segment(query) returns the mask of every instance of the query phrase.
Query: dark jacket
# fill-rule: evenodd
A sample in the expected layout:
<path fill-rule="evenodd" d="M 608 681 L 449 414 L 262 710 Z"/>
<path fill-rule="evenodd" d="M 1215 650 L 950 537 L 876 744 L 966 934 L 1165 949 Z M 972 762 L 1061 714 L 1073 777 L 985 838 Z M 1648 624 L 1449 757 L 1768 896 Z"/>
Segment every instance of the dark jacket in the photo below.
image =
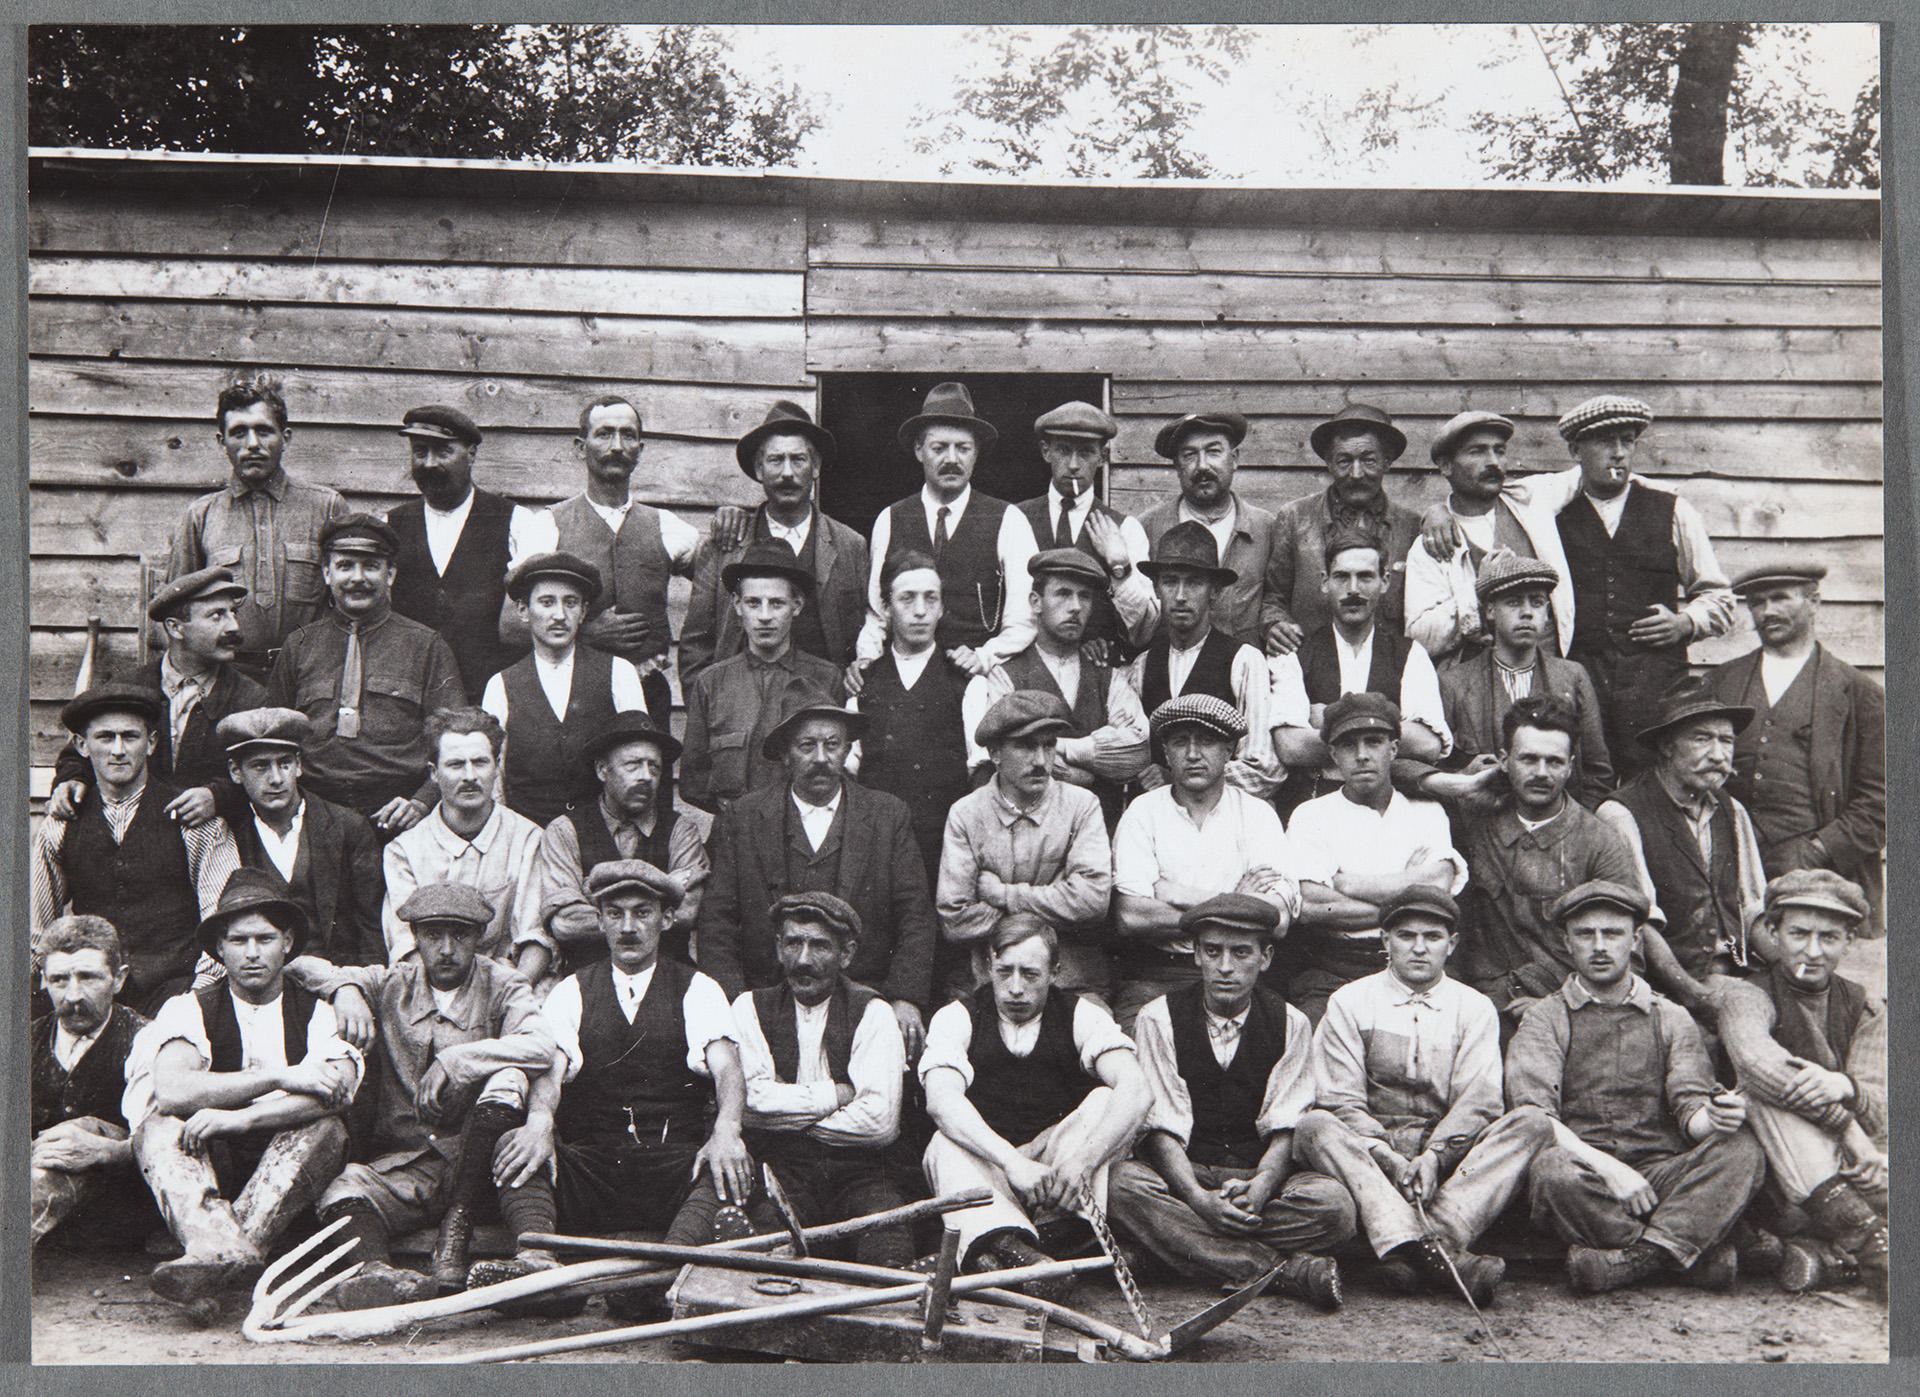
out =
<path fill-rule="evenodd" d="M 1446 721 L 1454 736 L 1453 762 L 1463 767 L 1475 754 L 1497 754 L 1502 749 L 1500 726 L 1511 705 L 1496 674 L 1494 657 L 1489 647 L 1468 658 L 1457 657 L 1440 666 L 1437 673 Z M 1533 694 L 1552 694 L 1572 707 L 1580 720 L 1575 772 L 1568 784 L 1569 794 L 1592 810 L 1614 790 L 1615 776 L 1605 738 L 1598 696 L 1583 665 L 1541 653 L 1535 664 Z"/>
<path fill-rule="evenodd" d="M 384 879 L 381 841 L 369 821 L 357 813 L 305 791 L 301 856 L 307 866 L 296 865 L 292 897 L 308 915 L 311 934 L 305 950 L 337 965 L 386 963 L 388 953 L 381 920 Z M 285 883 L 267 855 L 250 811 L 231 825 L 242 866 L 267 872 Z"/>
<path fill-rule="evenodd" d="M 217 672 L 214 684 L 189 715 L 178 753 L 173 750 L 170 721 L 164 712 L 155 732 L 155 745 L 149 759 L 149 773 L 183 790 L 202 785 L 212 788 L 222 814 L 237 808 L 235 801 L 244 799 L 228 777 L 225 752 L 214 733 L 221 718 L 265 704 L 265 688 L 228 664 Z M 78 780 L 91 787 L 95 780 L 92 763 L 71 744 L 60 751 L 55 764 L 55 782 Z M 157 655 L 136 670 L 114 679 L 161 692 L 161 656 Z"/>

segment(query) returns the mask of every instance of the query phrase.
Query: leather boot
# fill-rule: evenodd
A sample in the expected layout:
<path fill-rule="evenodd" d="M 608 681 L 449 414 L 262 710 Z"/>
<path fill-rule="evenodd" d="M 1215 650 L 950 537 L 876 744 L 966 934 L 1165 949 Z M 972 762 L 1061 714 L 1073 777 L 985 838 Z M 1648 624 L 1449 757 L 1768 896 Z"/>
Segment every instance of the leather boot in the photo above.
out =
<path fill-rule="evenodd" d="M 1590 1248 L 1576 1244 L 1569 1248 L 1567 1260 L 1569 1278 L 1575 1293 L 1596 1293 L 1631 1286 L 1663 1274 L 1673 1262 L 1668 1254 L 1656 1245 L 1640 1239 L 1621 1249 Z"/>
<path fill-rule="evenodd" d="M 1724 1293 L 1732 1292 L 1737 1282 L 1739 1271 L 1738 1253 L 1732 1243 L 1724 1241 L 1702 1253 L 1690 1267 L 1678 1269 L 1678 1277 L 1683 1283 L 1696 1288 Z"/>
<path fill-rule="evenodd" d="M 1274 1291 L 1306 1302 L 1324 1311 L 1331 1312 L 1340 1308 L 1343 1299 L 1338 1265 L 1332 1258 L 1305 1253 L 1297 1253 L 1281 1258 L 1280 1273 L 1274 1284 Z"/>
<path fill-rule="evenodd" d="M 1475 1304 L 1484 1308 L 1496 1303 L 1498 1285 L 1504 1277 L 1505 1263 L 1498 1258 L 1481 1256 L 1464 1250 L 1443 1254 L 1440 1244 L 1429 1237 L 1395 1247 L 1389 1258 L 1407 1263 L 1427 1289 L 1441 1294 L 1458 1297 L 1463 1285 Z M 1446 1261 L 1450 1255 L 1453 1265 L 1450 1270 Z M 1453 1275 L 1457 1270 L 1459 1280 L 1457 1284 Z"/>
<path fill-rule="evenodd" d="M 1860 1269 L 1853 1257 L 1833 1243 L 1812 1236 L 1802 1236 L 1786 1240 L 1777 1277 L 1782 1290 L 1794 1294 L 1840 1287 L 1860 1279 Z"/>
<path fill-rule="evenodd" d="M 1887 1221 L 1848 1179 L 1835 1175 L 1816 1187 L 1802 1205 L 1812 1222 L 1814 1232 L 1854 1257 L 1861 1275 L 1877 1298 L 1887 1295 L 1890 1243 Z"/>
<path fill-rule="evenodd" d="M 1055 1259 L 1040 1251 L 1028 1235 L 1012 1229 L 1002 1229 L 975 1242 L 972 1259 L 963 1269 L 974 1274 L 1049 1264 Z M 1076 1281 L 1072 1273 L 1055 1277 L 1027 1282 L 1011 1288 L 1038 1299 L 1062 1304 L 1072 1292 Z"/>
<path fill-rule="evenodd" d="M 464 1288 L 470 1292 L 555 1268 L 560 1264 L 551 1253 L 543 1250 L 530 1249 L 521 1251 L 511 1258 L 484 1260 L 474 1263 L 469 1271 Z M 583 1296 L 540 1295 L 501 1303 L 492 1307 L 500 1314 L 514 1318 L 571 1318 L 585 1311 L 587 1299 Z"/>
<path fill-rule="evenodd" d="M 232 1285 L 251 1284 L 264 1267 L 263 1256 L 239 1223 L 232 1206 L 221 1196 L 213 1167 L 206 1155 L 183 1148 L 180 1122 L 174 1117 L 154 1115 L 133 1134 L 135 1159 L 172 1232 L 184 1247 L 184 1255 L 155 1267 L 149 1280 L 155 1294 L 184 1305 L 216 1296 Z"/>
<path fill-rule="evenodd" d="M 486 1189 L 491 1188 L 491 1164 L 495 1148 L 501 1135 L 525 1122 L 525 1109 L 496 1102 L 483 1102 L 472 1109 L 463 1125 L 453 1167 L 447 1207 L 442 1217 L 430 1268 L 439 1294 L 457 1293 L 466 1287 L 473 1214 Z"/>

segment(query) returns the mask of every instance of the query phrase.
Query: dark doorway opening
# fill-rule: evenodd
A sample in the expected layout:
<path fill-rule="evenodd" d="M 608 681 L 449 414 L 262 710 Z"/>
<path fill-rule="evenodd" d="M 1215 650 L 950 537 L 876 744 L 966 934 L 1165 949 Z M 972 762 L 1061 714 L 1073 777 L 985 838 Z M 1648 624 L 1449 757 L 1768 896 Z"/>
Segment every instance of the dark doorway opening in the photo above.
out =
<path fill-rule="evenodd" d="M 973 396 L 977 413 L 1000 431 L 999 439 L 978 463 L 972 484 L 981 492 L 1016 504 L 1044 492 L 1049 478 L 1032 431 L 1033 420 L 1058 405 L 1075 399 L 1106 407 L 1108 381 L 1100 374 L 955 374 L 841 373 L 819 375 L 820 421 L 836 437 L 839 465 L 822 473 L 819 502 L 826 513 L 867 535 L 881 510 L 922 488 L 921 470 L 911 453 L 895 440 L 900 424 L 920 412 L 927 392 L 940 382 L 963 381 Z"/>

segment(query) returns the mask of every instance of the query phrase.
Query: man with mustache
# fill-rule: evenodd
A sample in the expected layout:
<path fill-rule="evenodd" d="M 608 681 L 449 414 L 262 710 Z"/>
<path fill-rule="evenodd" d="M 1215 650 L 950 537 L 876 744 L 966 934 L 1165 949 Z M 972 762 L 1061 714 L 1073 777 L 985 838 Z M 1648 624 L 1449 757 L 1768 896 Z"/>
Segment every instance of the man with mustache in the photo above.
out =
<path fill-rule="evenodd" d="M 387 839 L 419 823 L 436 797 L 434 784 L 425 774 L 431 757 L 423 735 L 424 718 L 435 709 L 461 707 L 466 702 L 456 662 L 446 641 L 434 631 L 393 611 L 391 597 L 398 538 L 384 520 L 356 513 L 330 523 L 321 538 L 326 580 L 334 602 L 330 613 L 289 637 L 268 680 L 266 704 L 302 711 L 312 723 L 316 740 L 306 749 L 303 772 L 309 790 L 364 815 Z"/>
<path fill-rule="evenodd" d="M 236 374 L 220 391 L 216 404 L 216 439 L 229 460 L 231 475 L 225 487 L 194 499 L 174 530 L 166 572 L 168 584 L 209 567 L 227 567 L 247 593 L 235 610 L 242 637 L 236 662 L 255 678 L 267 674 L 279 648 L 291 634 L 320 617 L 325 605 L 322 531 L 351 512 L 346 500 L 332 488 L 308 484 L 287 474 L 281 458 L 293 436 L 279 378 L 265 372 Z"/>
<path fill-rule="evenodd" d="M 92 915 L 57 918 L 35 941 L 34 960 L 52 1011 L 32 1021 L 29 1037 L 31 1130 L 30 1187 L 31 1246 L 36 1244 L 82 1204 L 104 1205 L 109 1194 L 131 1193 L 139 1187 L 122 1107 L 126 1061 L 135 1035 L 149 1020 L 115 1000 L 128 972 L 116 932 L 107 920 Z"/>
<path fill-rule="evenodd" d="M 395 611 L 440 633 L 453 651 L 466 694 L 481 694 L 489 679 L 516 659 L 515 651 L 502 643 L 499 630 L 507 577 L 510 533 L 525 531 L 532 512 L 508 499 L 474 486 L 472 476 L 483 433 L 462 410 L 436 403 L 408 409 L 399 432 L 408 442 L 411 477 L 421 495 L 389 510 L 385 516 L 398 541 L 393 591 Z"/>
<path fill-rule="evenodd" d="M 1408 444 L 1405 436 L 1384 410 L 1367 404 L 1351 403 L 1312 429 L 1308 442 L 1327 467 L 1329 485 L 1323 492 L 1294 499 L 1275 512 L 1273 587 L 1286 618 L 1270 631 L 1269 655 L 1289 654 L 1307 637 L 1334 619 L 1327 603 L 1325 560 L 1328 541 L 1335 533 L 1362 533 L 1379 543 L 1385 587 L 1378 612 L 1391 633 L 1404 631 L 1405 577 L 1408 553 L 1420 532 L 1420 515 L 1388 498 L 1382 480 Z"/>

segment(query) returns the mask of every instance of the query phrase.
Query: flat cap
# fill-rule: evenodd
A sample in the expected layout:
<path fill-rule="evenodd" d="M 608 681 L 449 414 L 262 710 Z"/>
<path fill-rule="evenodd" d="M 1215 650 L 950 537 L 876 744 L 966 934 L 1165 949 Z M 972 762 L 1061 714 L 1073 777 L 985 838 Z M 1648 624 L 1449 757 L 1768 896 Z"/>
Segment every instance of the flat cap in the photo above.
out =
<path fill-rule="evenodd" d="M 1450 929 L 1458 924 L 1459 912 L 1456 902 L 1446 890 L 1425 883 L 1416 883 L 1407 887 L 1387 902 L 1381 909 L 1381 926 L 1383 930 L 1391 928 L 1397 921 L 1410 914 L 1425 914 L 1442 920 Z"/>
<path fill-rule="evenodd" d="M 1190 933 L 1209 925 L 1270 936 L 1278 929 L 1280 912 L 1274 905 L 1262 899 L 1241 893 L 1228 892 L 1214 896 L 1185 911 L 1179 919 L 1179 929 L 1184 933 Z"/>
<path fill-rule="evenodd" d="M 1830 870 L 1822 869 L 1801 869 L 1791 871 L 1773 879 L 1766 885 L 1764 906 L 1767 913 L 1790 906 L 1803 906 L 1829 911 L 1855 922 L 1864 921 L 1869 911 L 1867 896 L 1859 885 Z"/>
<path fill-rule="evenodd" d="M 782 761 L 797 727 L 813 718 L 831 718 L 840 722 L 846 729 L 850 738 L 857 739 L 866 731 L 869 721 L 864 713 L 850 711 L 835 703 L 828 694 L 800 680 L 793 680 L 778 696 L 779 723 L 763 738 L 762 755 L 769 761 Z"/>
<path fill-rule="evenodd" d="M 1034 421 L 1033 428 L 1036 435 L 1055 435 L 1110 440 L 1117 434 L 1117 423 L 1109 414 L 1088 403 L 1076 400 L 1065 403 L 1043 414 Z"/>
<path fill-rule="evenodd" d="M 1509 419 L 1499 414 L 1483 411 L 1465 411 L 1448 420 L 1430 445 L 1430 457 L 1436 464 L 1449 457 L 1469 433 L 1480 429 L 1490 428 L 1501 433 L 1502 440 L 1510 439 L 1515 430 L 1515 424 Z"/>
<path fill-rule="evenodd" d="M 722 586 L 733 593 L 743 579 L 753 577 L 781 577 L 792 581 L 804 591 L 811 590 L 815 580 L 811 572 L 803 565 L 789 544 L 779 538 L 750 543 L 738 559 L 721 570 Z"/>
<path fill-rule="evenodd" d="M 250 748 L 263 747 L 299 751 L 311 740 L 313 733 L 311 721 L 300 710 L 278 707 L 259 707 L 233 713 L 221 719 L 216 726 L 216 738 L 231 759 Z"/>
<path fill-rule="evenodd" d="M 1647 403 L 1637 399 L 1620 395 L 1599 395 L 1585 400 L 1563 415 L 1557 422 L 1557 431 L 1568 443 L 1587 433 L 1623 425 L 1643 429 L 1653 422 L 1653 411 Z"/>
<path fill-rule="evenodd" d="M 161 621 L 181 610 L 192 601 L 230 595 L 237 602 L 250 594 L 228 567 L 211 566 L 182 575 L 160 589 L 147 606 L 146 615 L 150 621 Z"/>
<path fill-rule="evenodd" d="M 1150 579 L 1157 579 L 1163 569 L 1176 567 L 1206 573 L 1220 586 L 1231 585 L 1239 577 L 1236 571 L 1221 564 L 1217 542 L 1209 529 L 1198 521 L 1188 520 L 1169 527 L 1152 546 L 1150 558 L 1139 565 L 1139 570 Z"/>
<path fill-rule="evenodd" d="M 1631 914 L 1638 923 L 1649 915 L 1649 901 L 1637 887 L 1609 879 L 1595 879 L 1578 884 L 1561 895 L 1548 907 L 1548 917 L 1552 922 L 1563 925 L 1568 918 L 1584 907 L 1596 904 L 1612 905 Z"/>
<path fill-rule="evenodd" d="M 776 927 L 791 917 L 820 922 L 843 936 L 858 937 L 862 932 L 862 923 L 858 912 L 844 900 L 826 891 L 806 891 L 785 894 L 775 901 L 769 911 L 769 923 Z"/>
<path fill-rule="evenodd" d="M 589 764 L 620 746 L 639 741 L 651 742 L 660 749 L 663 763 L 673 762 L 682 752 L 682 744 L 663 728 L 644 710 L 631 710 L 618 713 L 595 730 L 584 746 L 583 757 Z"/>
<path fill-rule="evenodd" d="M 1149 719 L 1151 737 L 1157 743 L 1175 726 L 1189 725 L 1202 727 L 1235 744 L 1247 734 L 1245 717 L 1232 705 L 1211 694 L 1196 693 L 1183 695 L 1170 699 L 1154 710 Z"/>
<path fill-rule="evenodd" d="M 981 747 L 989 749 L 1006 740 L 1045 734 L 1076 735 L 1078 731 L 1067 703 L 1058 695 L 1036 690 L 1017 690 L 994 701 L 975 728 L 975 740 Z"/>
<path fill-rule="evenodd" d="M 287 926 L 292 942 L 288 958 L 298 954 L 309 932 L 305 911 L 288 896 L 287 887 L 273 871 L 241 867 L 232 872 L 223 888 L 214 911 L 199 922 L 195 936 L 202 950 L 213 955 L 226 927 L 245 913 L 276 913 L 275 924 Z"/>
<path fill-rule="evenodd" d="M 1378 437 L 1390 464 L 1402 454 L 1407 444 L 1407 438 L 1384 410 L 1368 404 L 1352 403 L 1343 408 L 1333 417 L 1316 425 L 1310 433 L 1309 445 L 1323 461 L 1328 459 L 1334 438 L 1339 435 L 1364 431 L 1372 432 Z"/>
<path fill-rule="evenodd" d="M 1088 582 L 1098 591 L 1109 591 L 1109 578 L 1104 568 L 1093 558 L 1078 548 L 1053 548 L 1035 553 L 1029 560 L 1027 566 L 1029 573 L 1036 581 L 1049 574 L 1076 578 Z"/>
<path fill-rule="evenodd" d="M 60 713 L 62 724 L 72 733 L 83 736 L 90 722 L 102 713 L 130 713 L 143 717 L 151 727 L 159 723 L 166 701 L 159 690 L 136 684 L 110 681 L 90 688 L 66 703 Z"/>
<path fill-rule="evenodd" d="M 670 874 L 643 860 L 623 859 L 597 863 L 588 874 L 587 887 L 589 899 L 597 905 L 606 898 L 617 892 L 637 889 L 657 899 L 664 908 L 671 910 L 678 907 L 684 898 L 679 883 Z"/>
<path fill-rule="evenodd" d="M 603 579 L 597 567 L 573 554 L 565 552 L 550 552 L 530 556 L 514 568 L 509 576 L 506 587 L 507 595 L 517 601 L 526 601 L 535 583 L 544 578 L 560 578 L 572 582 L 583 589 L 585 602 L 590 607 L 603 591 Z"/>
<path fill-rule="evenodd" d="M 1828 570 L 1825 565 L 1817 563 L 1777 563 L 1748 569 L 1733 578 L 1731 588 L 1737 595 L 1782 584 L 1817 584 L 1827 576 Z"/>
<path fill-rule="evenodd" d="M 341 551 L 369 552 L 392 558 L 398 552 L 398 539 L 393 529 L 381 518 L 362 512 L 356 512 L 328 522 L 321 531 L 319 543 L 323 554 Z"/>
<path fill-rule="evenodd" d="M 1344 695 L 1327 705 L 1323 715 L 1322 740 L 1329 747 L 1346 736 L 1365 731 L 1379 731 L 1396 738 L 1400 735 L 1401 717 L 1399 708 L 1392 700 L 1371 691 L 1362 691 Z"/>
<path fill-rule="evenodd" d="M 1249 429 L 1247 419 L 1239 413 L 1225 410 L 1204 413 L 1188 414 L 1164 425 L 1156 435 L 1154 445 L 1156 453 L 1169 460 L 1176 460 L 1182 438 L 1196 431 L 1222 432 L 1227 436 L 1231 444 L 1237 447 L 1245 438 Z"/>
<path fill-rule="evenodd" d="M 830 460 L 837 450 L 835 439 L 826 429 L 816 424 L 803 406 L 788 400 L 777 400 L 770 406 L 762 423 L 744 434 L 736 444 L 736 461 L 743 473 L 757 480 L 757 454 L 762 442 L 775 435 L 798 435 L 809 441 L 824 460 Z"/>
<path fill-rule="evenodd" d="M 396 911 L 397 917 L 410 924 L 449 921 L 484 927 L 491 922 L 496 909 L 471 885 L 447 881 L 435 881 L 418 886 Z"/>
<path fill-rule="evenodd" d="M 465 413 L 448 405 L 433 404 L 411 408 L 403 416 L 403 424 L 398 433 L 406 436 L 457 441 L 476 446 L 482 439 L 482 432 Z"/>
<path fill-rule="evenodd" d="M 1559 584 L 1559 572 L 1550 564 L 1539 559 L 1522 557 L 1508 549 L 1499 549 L 1487 555 L 1479 567 L 1475 586 L 1477 597 L 1483 603 L 1505 592 L 1526 587 L 1538 587 L 1550 592 Z"/>

